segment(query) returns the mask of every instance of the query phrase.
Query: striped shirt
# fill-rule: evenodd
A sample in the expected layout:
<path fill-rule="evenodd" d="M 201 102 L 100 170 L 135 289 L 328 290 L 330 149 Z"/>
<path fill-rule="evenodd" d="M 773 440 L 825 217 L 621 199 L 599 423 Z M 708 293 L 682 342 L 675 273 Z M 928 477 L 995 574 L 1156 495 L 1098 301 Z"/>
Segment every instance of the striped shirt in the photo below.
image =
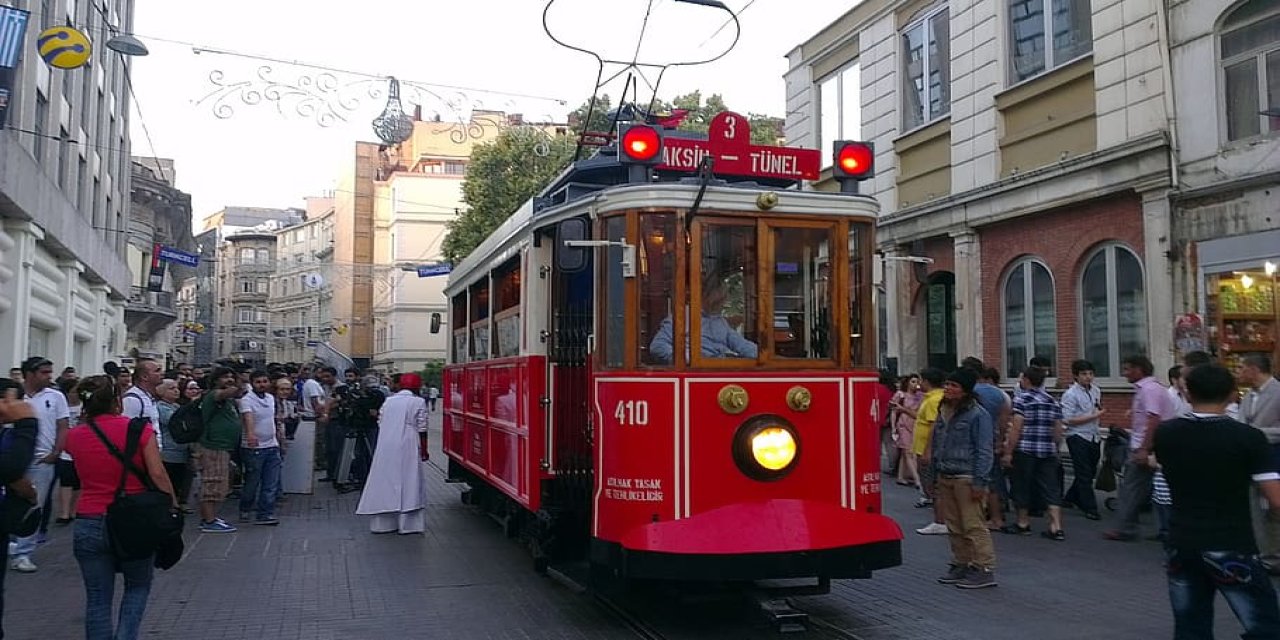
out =
<path fill-rule="evenodd" d="M 1013 401 L 1012 410 L 1013 415 L 1022 416 L 1023 422 L 1019 440 L 1016 444 L 1016 451 L 1039 458 L 1045 458 L 1057 455 L 1057 448 L 1054 438 L 1055 424 L 1062 420 L 1061 408 L 1057 401 L 1041 388 L 1034 388 L 1020 391 Z"/>

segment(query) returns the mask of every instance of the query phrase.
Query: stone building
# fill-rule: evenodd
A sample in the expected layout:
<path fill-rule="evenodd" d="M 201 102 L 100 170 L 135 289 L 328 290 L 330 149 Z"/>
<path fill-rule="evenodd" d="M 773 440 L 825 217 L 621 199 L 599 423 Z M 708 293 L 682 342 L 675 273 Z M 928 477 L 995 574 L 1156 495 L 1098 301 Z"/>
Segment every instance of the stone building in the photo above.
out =
<path fill-rule="evenodd" d="M 333 197 L 307 198 L 305 221 L 276 231 L 276 263 L 271 296 L 268 302 L 269 319 L 268 362 L 307 362 L 315 357 L 315 345 L 330 338 L 335 330 L 332 320 L 334 232 L 334 214 Z"/>
<path fill-rule="evenodd" d="M 191 254 L 198 253 L 191 231 L 191 196 L 174 188 L 175 175 L 172 161 L 165 159 L 138 158 L 132 163 L 131 200 L 127 254 L 131 275 L 131 288 L 125 311 L 127 331 L 126 352 L 129 357 L 152 357 L 163 363 L 170 357 L 178 315 L 175 296 L 183 282 L 194 275 L 195 268 L 158 259 L 157 251 L 161 246 Z M 155 286 L 150 286 L 152 274 L 158 268 L 161 276 Z"/>
<path fill-rule="evenodd" d="M 216 331 L 219 357 L 232 359 L 256 366 L 265 364 L 269 337 L 269 315 L 267 302 L 271 291 L 271 282 L 276 269 L 276 237 L 272 232 L 241 231 L 226 237 L 220 249 L 219 270 L 217 285 L 219 293 Z"/>
<path fill-rule="evenodd" d="M 126 303 L 131 291 L 130 273 L 125 258 L 130 196 L 129 59 L 101 47 L 95 49 L 87 65 L 70 71 L 50 68 L 34 52 L 35 35 L 45 27 L 67 23 L 81 25 L 92 34 L 107 27 L 132 31 L 134 0 L 107 3 L 73 2 L 36 3 L 20 0 L 7 4 L 32 11 L 22 53 L 13 72 L 6 116 L 8 126 L 0 134 L 0 269 L 0 360 L 12 365 L 33 354 L 88 371 L 100 369 L 103 361 L 124 356 Z"/>
<path fill-rule="evenodd" d="M 1155 0 L 866 0 L 788 54 L 786 138 L 793 144 L 829 150 L 836 139 L 861 139 L 875 142 L 877 173 L 863 188 L 881 200 L 882 216 L 878 231 L 887 363 L 904 373 L 929 365 L 952 369 L 962 357 L 977 354 L 1012 380 L 1034 355 L 1050 358 L 1057 381 L 1069 382 L 1071 360 L 1084 357 L 1094 362 L 1102 385 L 1125 390 L 1119 363 L 1129 353 L 1149 353 L 1160 368 L 1173 363 L 1172 201 L 1177 173 L 1169 124 L 1173 115 L 1166 17 Z M 828 173 L 813 188 L 834 189 Z"/>

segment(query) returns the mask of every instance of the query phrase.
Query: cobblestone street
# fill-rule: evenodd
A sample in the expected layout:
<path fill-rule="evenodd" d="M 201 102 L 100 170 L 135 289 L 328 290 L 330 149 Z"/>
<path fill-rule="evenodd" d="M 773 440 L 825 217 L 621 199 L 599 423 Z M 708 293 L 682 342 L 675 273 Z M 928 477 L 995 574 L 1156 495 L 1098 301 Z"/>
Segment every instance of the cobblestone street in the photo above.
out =
<path fill-rule="evenodd" d="M 430 475 L 431 512 L 426 536 L 370 536 L 365 519 L 353 515 L 358 493 L 336 496 L 326 484 L 313 496 L 291 496 L 276 528 L 245 527 L 230 536 L 188 533 L 188 557 L 172 571 L 157 572 L 144 629 L 147 637 L 162 638 L 324 640 L 423 638 L 491 639 L 510 638 L 634 638 L 638 632 L 593 599 L 534 573 L 529 556 L 486 518 L 459 503 L 457 487 L 445 484 L 441 473 Z M 887 507 L 907 531 L 903 567 L 878 573 L 873 580 L 836 582 L 830 595 L 794 599 L 797 606 L 816 618 L 811 631 L 800 637 L 831 637 L 833 627 L 845 631 L 840 637 L 873 640 L 936 638 L 988 640 L 1034 636 L 1045 640 L 1167 638 L 1172 632 L 1157 542 L 1126 544 L 1104 542 L 1099 535 L 1106 525 L 1066 514 L 1067 542 L 997 534 L 1000 588 L 970 593 L 934 583 L 947 558 L 945 536 L 920 536 L 910 530 L 925 523 L 925 511 L 911 508 L 912 491 L 890 484 L 885 488 Z M 5 632 L 13 639 L 77 638 L 82 634 L 83 593 L 76 564 L 70 554 L 70 529 L 57 528 L 35 559 L 41 570 L 32 576 L 10 572 L 6 586 Z M 688 601 L 653 595 L 620 602 L 655 633 L 668 638 L 769 638 L 777 634 L 739 599 L 723 602 Z M 1220 599 L 1218 634 L 1233 637 L 1239 628 Z"/>

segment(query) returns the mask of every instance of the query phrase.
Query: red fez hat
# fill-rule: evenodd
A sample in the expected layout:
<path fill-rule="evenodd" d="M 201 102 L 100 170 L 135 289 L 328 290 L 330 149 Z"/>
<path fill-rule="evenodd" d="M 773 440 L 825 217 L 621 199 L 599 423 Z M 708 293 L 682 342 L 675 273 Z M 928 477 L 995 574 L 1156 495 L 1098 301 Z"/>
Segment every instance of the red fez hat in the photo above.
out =
<path fill-rule="evenodd" d="M 405 390 L 410 390 L 416 392 L 422 387 L 422 380 L 420 375 L 415 373 L 405 373 L 400 376 L 399 383 L 400 389 Z"/>

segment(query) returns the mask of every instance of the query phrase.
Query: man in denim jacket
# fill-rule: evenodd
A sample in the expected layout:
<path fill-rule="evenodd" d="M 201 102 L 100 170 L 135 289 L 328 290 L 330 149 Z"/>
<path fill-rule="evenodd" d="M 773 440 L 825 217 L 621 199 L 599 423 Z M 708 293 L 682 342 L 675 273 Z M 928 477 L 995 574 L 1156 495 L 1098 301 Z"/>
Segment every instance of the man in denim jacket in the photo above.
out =
<path fill-rule="evenodd" d="M 993 440 L 993 422 L 990 414 L 975 400 L 974 389 L 977 379 L 974 373 L 966 369 L 960 369 L 950 375 L 943 384 L 943 400 L 932 438 L 932 456 L 936 474 L 936 501 L 947 528 L 953 558 L 947 573 L 937 580 L 943 584 L 952 584 L 965 589 L 977 589 L 997 586 L 994 575 L 995 553 L 983 512 L 991 467 L 994 461 Z"/>

